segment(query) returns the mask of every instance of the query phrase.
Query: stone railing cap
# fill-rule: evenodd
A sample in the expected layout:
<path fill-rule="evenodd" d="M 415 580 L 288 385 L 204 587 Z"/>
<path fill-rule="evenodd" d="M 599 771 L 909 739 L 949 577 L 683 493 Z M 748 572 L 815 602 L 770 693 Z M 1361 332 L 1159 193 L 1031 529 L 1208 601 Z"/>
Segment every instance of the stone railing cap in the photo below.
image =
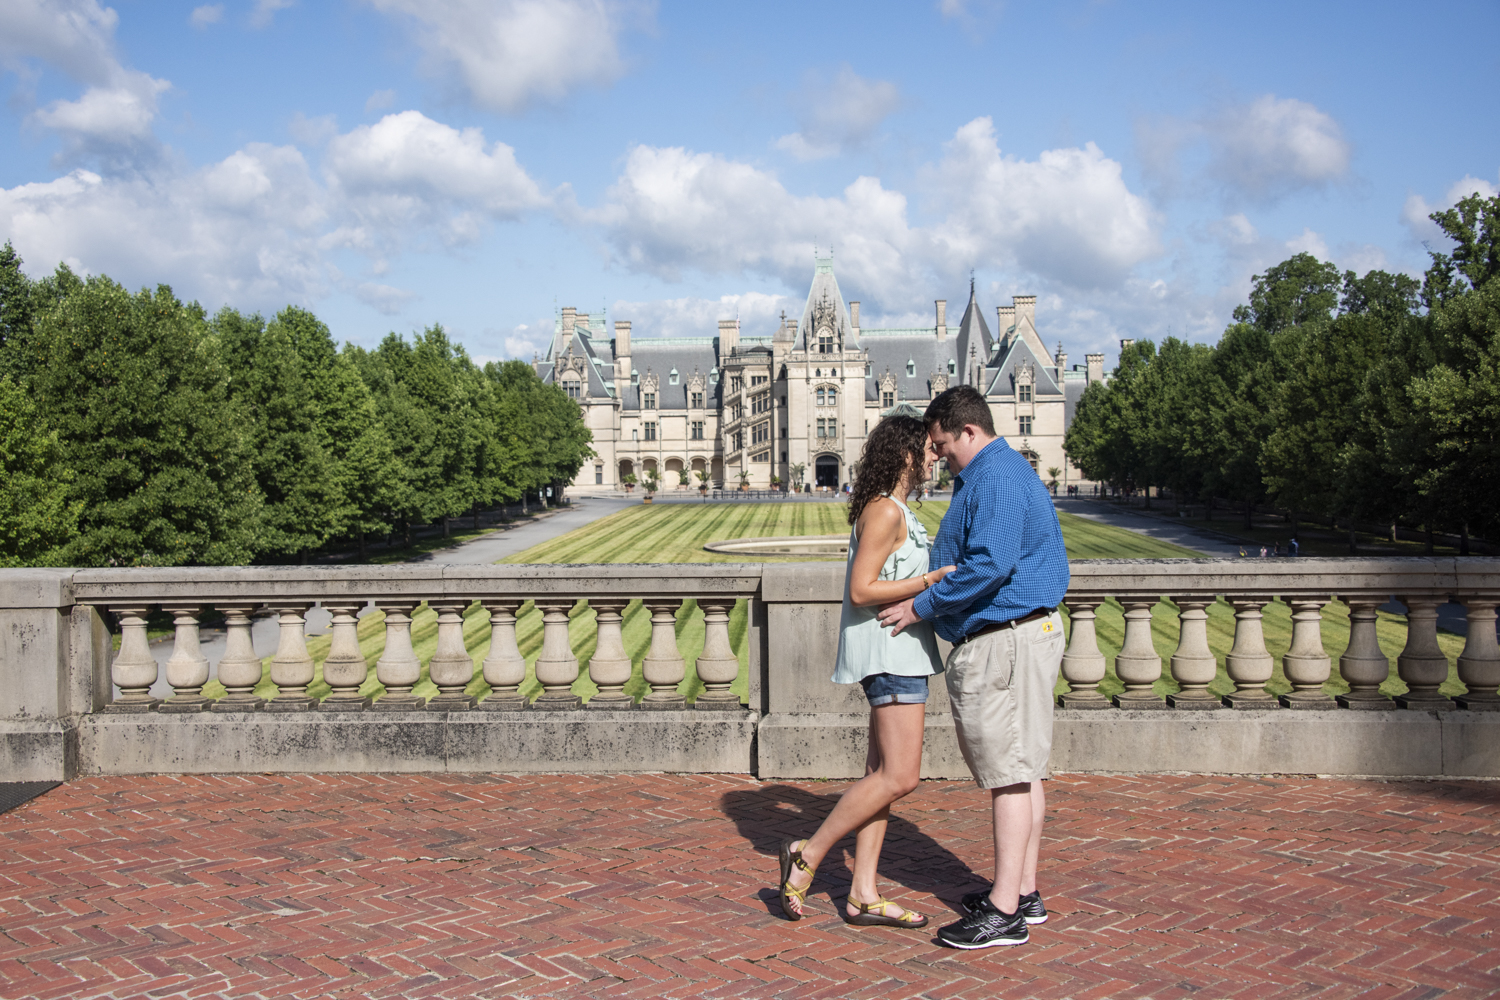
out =
<path fill-rule="evenodd" d="M 68 608 L 75 603 L 72 581 L 77 570 L 69 568 L 19 568 L 0 571 L 0 608 Z"/>

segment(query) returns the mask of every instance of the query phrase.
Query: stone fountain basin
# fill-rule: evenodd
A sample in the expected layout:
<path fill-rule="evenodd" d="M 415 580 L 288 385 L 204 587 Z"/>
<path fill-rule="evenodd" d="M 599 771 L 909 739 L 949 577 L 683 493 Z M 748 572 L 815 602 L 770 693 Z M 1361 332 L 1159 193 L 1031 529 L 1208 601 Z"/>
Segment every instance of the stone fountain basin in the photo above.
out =
<path fill-rule="evenodd" d="M 784 556 L 789 555 L 816 558 L 847 558 L 848 548 L 848 534 L 834 535 L 743 538 L 710 542 L 702 546 L 706 551 L 740 555 Z"/>

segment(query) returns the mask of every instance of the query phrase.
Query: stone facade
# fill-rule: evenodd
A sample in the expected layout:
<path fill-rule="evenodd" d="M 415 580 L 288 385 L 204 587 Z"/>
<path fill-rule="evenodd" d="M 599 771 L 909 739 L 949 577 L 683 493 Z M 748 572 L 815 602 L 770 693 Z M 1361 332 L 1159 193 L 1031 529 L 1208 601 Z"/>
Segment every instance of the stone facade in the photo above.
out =
<path fill-rule="evenodd" d="M 772 477 L 789 483 L 801 465 L 801 482 L 834 489 L 848 483 L 868 431 L 890 408 L 906 402 L 920 409 L 948 386 L 966 382 L 986 393 L 998 432 L 1043 474 L 1051 467 L 1063 469 L 1062 484 L 1081 480 L 1062 452 L 1064 433 L 1087 383 L 1104 380 L 1103 355 L 1087 355 L 1087 364 L 1069 367 L 1060 343 L 1050 358 L 1036 327 L 1035 296 L 1019 295 L 996 311 L 998 336 L 992 335 L 971 280 L 970 296 L 957 328 L 949 332 L 945 300 L 936 300 L 932 327 L 883 329 L 860 328 L 859 302 L 844 302 L 829 257 L 819 257 L 801 318 L 785 317 L 770 336 L 743 335 L 738 320 L 720 320 L 716 336 L 682 338 L 632 337 L 630 320 L 606 323 L 570 308 L 562 309 L 547 356 L 533 362 L 542 379 L 560 385 L 581 404 L 597 457 L 579 473 L 574 486 L 619 487 L 628 473 L 642 479 L 654 468 L 666 489 L 677 486 L 685 470 L 696 487 L 703 471 L 712 485 L 768 487 Z"/>

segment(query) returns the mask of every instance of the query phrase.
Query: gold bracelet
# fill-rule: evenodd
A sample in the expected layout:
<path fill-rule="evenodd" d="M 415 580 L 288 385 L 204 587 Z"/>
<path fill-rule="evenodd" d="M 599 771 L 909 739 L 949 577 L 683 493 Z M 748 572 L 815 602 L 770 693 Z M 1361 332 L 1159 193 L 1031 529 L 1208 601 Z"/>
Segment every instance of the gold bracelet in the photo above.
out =
<path fill-rule="evenodd" d="M 921 577 L 921 579 L 924 585 L 924 590 L 929 589 L 931 585 L 928 579 L 928 573 L 924 572 Z"/>

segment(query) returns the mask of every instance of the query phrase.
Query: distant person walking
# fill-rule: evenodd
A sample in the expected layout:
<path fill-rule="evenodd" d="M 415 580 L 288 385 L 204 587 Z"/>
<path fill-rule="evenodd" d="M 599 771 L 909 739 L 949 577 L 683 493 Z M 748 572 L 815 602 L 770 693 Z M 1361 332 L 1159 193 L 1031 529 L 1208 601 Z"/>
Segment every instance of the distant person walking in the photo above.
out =
<path fill-rule="evenodd" d="M 1268 555 L 1268 551 L 1267 547 L 1263 544 L 1260 548 L 1260 557 L 1265 559 Z"/>
<path fill-rule="evenodd" d="M 1290 556 L 1294 557 L 1298 556 L 1300 547 L 1297 539 L 1294 536 L 1289 543 L 1289 552 Z"/>
<path fill-rule="evenodd" d="M 953 497 L 937 540 L 933 561 L 957 567 L 920 595 L 881 610 L 880 621 L 897 632 L 931 621 L 938 634 L 954 644 L 945 673 L 960 749 L 979 786 L 990 792 L 995 856 L 994 881 L 989 888 L 963 896 L 964 917 L 937 933 L 941 942 L 964 950 L 1026 943 L 1029 924 L 1043 923 L 1048 916 L 1036 883 L 1045 806 L 1042 779 L 1047 778 L 1053 727 L 1053 693 L 1064 648 L 1062 622 L 1055 609 L 1066 593 L 1070 573 L 1058 518 L 1046 488 L 1027 461 L 996 435 L 987 402 L 975 388 L 960 384 L 936 396 L 924 415 L 936 451 L 956 472 Z"/>
<path fill-rule="evenodd" d="M 878 621 L 874 608 L 917 595 L 944 577 L 953 566 L 930 570 L 927 531 L 903 501 L 930 479 L 934 460 L 925 423 L 913 416 L 893 415 L 882 421 L 868 436 L 849 504 L 851 531 L 834 683 L 862 685 L 870 708 L 870 727 L 865 776 L 848 789 L 811 839 L 783 843 L 780 854 L 780 901 L 788 919 L 800 921 L 817 866 L 841 838 L 856 833 L 854 877 L 842 915 L 848 923 L 918 928 L 928 923 L 927 917 L 882 898 L 876 886 L 877 867 L 892 804 L 910 792 L 919 781 L 929 676 L 943 669 L 931 625 L 890 636 Z"/>

